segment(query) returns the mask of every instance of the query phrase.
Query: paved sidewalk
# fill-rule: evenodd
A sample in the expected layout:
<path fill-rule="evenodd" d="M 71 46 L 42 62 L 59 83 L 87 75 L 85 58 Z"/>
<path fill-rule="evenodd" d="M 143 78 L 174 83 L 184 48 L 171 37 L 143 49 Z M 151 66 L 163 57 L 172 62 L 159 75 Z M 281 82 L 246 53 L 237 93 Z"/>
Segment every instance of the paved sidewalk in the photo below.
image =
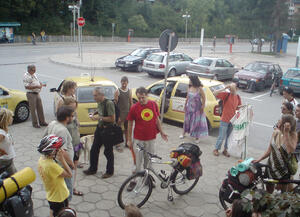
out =
<path fill-rule="evenodd" d="M 115 60 L 120 57 L 128 54 L 137 48 L 142 47 L 150 46 L 151 47 L 159 47 L 157 43 L 121 43 L 115 42 L 117 43 L 106 43 L 115 48 L 119 46 L 123 49 L 119 51 L 105 51 L 101 50 L 95 51 L 91 51 L 83 49 L 83 61 L 78 55 L 78 53 L 64 54 L 55 55 L 49 57 L 49 60 L 54 63 L 78 68 L 87 69 L 98 69 L 103 70 L 115 67 Z M 212 51 L 209 45 L 205 46 L 203 52 L 203 56 L 224 58 L 232 62 L 235 66 L 239 68 L 243 67 L 249 63 L 253 61 L 267 61 L 272 62 L 279 63 L 283 70 L 284 71 L 291 67 L 294 67 L 295 63 L 295 56 L 292 49 L 289 53 L 277 56 L 268 55 L 264 55 L 250 52 L 250 47 L 249 43 L 237 43 L 234 47 L 233 53 L 224 52 L 224 47 L 228 46 L 224 43 L 218 43 L 223 49 L 217 47 L 216 52 Z M 179 43 L 175 51 L 176 52 L 181 52 L 185 53 L 195 59 L 195 58 L 199 57 L 199 49 L 197 48 L 198 44 L 196 43 Z M 264 51 L 268 52 L 268 46 L 264 46 Z"/>
<path fill-rule="evenodd" d="M 203 152 L 201 160 L 204 169 L 203 174 L 195 188 L 189 194 L 182 196 L 174 194 L 174 202 L 167 201 L 167 189 L 163 190 L 159 187 L 160 183 L 157 184 L 149 200 L 141 209 L 142 214 L 146 217 L 181 217 L 185 216 L 190 217 L 208 217 L 225 216 L 218 199 L 218 191 L 227 170 L 237 162 L 237 158 L 227 158 L 221 155 L 218 157 L 213 156 L 212 153 L 216 138 L 211 136 L 202 140 L 199 146 Z M 106 162 L 102 149 L 100 155 L 99 170 L 97 174 L 92 176 L 83 176 L 82 169 L 78 169 L 77 183 L 78 183 L 77 189 L 84 192 L 84 197 L 74 196 L 70 206 L 76 209 L 79 217 L 120 217 L 124 215 L 123 210 L 116 203 L 118 190 L 122 182 L 131 174 L 132 166 L 132 159 L 128 148 L 122 153 L 115 152 L 115 175 L 109 179 L 103 180 L 100 178 L 103 170 L 105 169 Z M 15 148 L 17 155 L 15 162 L 17 169 L 21 169 L 28 166 L 33 168 L 36 173 L 37 177 L 36 181 L 32 184 L 35 217 L 42 217 L 49 216 L 49 209 L 47 201 L 45 199 L 45 192 L 37 171 L 37 162 L 40 156 L 36 149 L 37 145 L 41 139 L 44 129 L 36 129 L 31 127 L 31 121 L 11 126 L 10 131 L 15 141 Z M 183 140 L 178 139 L 182 129 L 175 126 L 164 124 L 163 127 L 169 136 L 169 141 L 166 143 L 158 136 L 155 148 L 157 154 L 168 160 L 170 150 L 177 147 Z M 260 153 L 250 149 L 249 156 L 258 157 Z M 189 138 L 186 138 L 184 141 L 193 141 Z M 165 171 L 170 171 L 171 167 L 167 167 Z M 155 166 L 159 170 L 162 168 Z M 217 132 L 212 133 L 217 135 Z"/>

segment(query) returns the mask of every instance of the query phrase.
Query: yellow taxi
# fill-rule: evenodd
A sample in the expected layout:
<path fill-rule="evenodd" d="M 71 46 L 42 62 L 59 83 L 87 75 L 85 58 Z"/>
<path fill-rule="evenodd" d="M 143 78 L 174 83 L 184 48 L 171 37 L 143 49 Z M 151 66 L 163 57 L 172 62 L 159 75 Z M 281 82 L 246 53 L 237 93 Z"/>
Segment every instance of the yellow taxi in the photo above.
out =
<path fill-rule="evenodd" d="M 78 102 L 78 107 L 77 111 L 78 119 L 80 123 L 80 134 L 86 135 L 87 134 L 93 134 L 96 128 L 98 121 L 92 121 L 89 117 L 89 113 L 93 113 L 97 108 L 97 104 L 93 97 L 93 91 L 95 87 L 100 86 L 104 87 L 105 97 L 112 100 L 114 99 L 114 94 L 117 89 L 117 85 L 113 82 L 105 78 L 96 76 L 97 77 L 92 77 L 85 75 L 84 76 L 74 77 L 69 77 L 63 80 L 57 88 L 51 88 L 49 92 L 55 92 L 54 99 L 54 111 L 55 113 L 57 102 L 61 97 L 61 93 L 63 82 L 67 80 L 71 80 L 77 83 L 76 95 L 76 99 Z"/>
<path fill-rule="evenodd" d="M 164 112 L 164 118 L 175 121 L 183 123 L 184 121 L 184 108 L 188 90 L 189 78 L 185 75 L 180 76 L 167 78 L 166 97 Z M 208 121 L 209 128 L 218 128 L 220 125 L 220 118 L 218 101 L 213 94 L 214 91 L 225 87 L 223 83 L 219 81 L 203 78 L 199 78 L 203 85 L 204 90 L 206 97 L 206 105 L 204 110 Z M 147 87 L 149 99 L 156 101 L 160 109 L 164 90 L 164 80 L 161 80 L 152 84 Z M 135 93 L 135 89 L 133 89 L 133 101 L 137 103 L 137 98 Z"/>
<path fill-rule="evenodd" d="M 6 108 L 10 110 L 14 113 L 14 121 L 17 122 L 23 122 L 27 120 L 29 116 L 30 112 L 28 102 L 27 100 L 26 93 L 22 91 L 5 88 L 5 87 L 0 85 L 0 108 Z"/>

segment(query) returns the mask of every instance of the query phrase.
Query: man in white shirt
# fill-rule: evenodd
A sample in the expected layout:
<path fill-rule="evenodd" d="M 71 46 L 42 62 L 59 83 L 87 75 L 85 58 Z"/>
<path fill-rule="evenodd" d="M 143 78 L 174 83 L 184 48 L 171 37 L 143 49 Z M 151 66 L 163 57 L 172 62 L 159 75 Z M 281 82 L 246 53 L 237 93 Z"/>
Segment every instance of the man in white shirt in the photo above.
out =
<path fill-rule="evenodd" d="M 37 68 L 33 65 L 28 65 L 27 68 L 27 72 L 24 74 L 23 81 L 25 88 L 27 91 L 26 95 L 28 100 L 32 119 L 32 123 L 33 127 L 38 128 L 40 128 L 40 126 L 46 126 L 48 125 L 45 121 L 42 103 L 39 93 L 44 85 L 40 82 L 35 74 Z M 38 115 L 38 119 L 37 121 L 37 117 Z"/>

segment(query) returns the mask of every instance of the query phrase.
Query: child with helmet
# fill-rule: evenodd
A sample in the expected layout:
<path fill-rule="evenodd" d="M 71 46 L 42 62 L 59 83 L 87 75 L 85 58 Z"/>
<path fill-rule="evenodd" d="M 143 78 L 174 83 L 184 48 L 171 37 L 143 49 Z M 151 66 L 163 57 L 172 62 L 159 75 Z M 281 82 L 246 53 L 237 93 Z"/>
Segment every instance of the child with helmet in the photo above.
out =
<path fill-rule="evenodd" d="M 46 198 L 48 201 L 50 208 L 50 217 L 56 217 L 61 209 L 68 206 L 68 201 L 69 191 L 65 183 L 64 178 L 68 178 L 72 177 L 72 172 L 66 161 L 64 157 L 64 150 L 60 148 L 63 146 L 64 142 L 62 138 L 54 135 L 48 135 L 43 138 L 40 143 L 38 147 L 38 151 L 42 154 L 38 162 L 38 169 L 39 173 L 44 185 L 46 193 Z M 62 167 L 55 161 L 57 160 L 61 163 Z"/>

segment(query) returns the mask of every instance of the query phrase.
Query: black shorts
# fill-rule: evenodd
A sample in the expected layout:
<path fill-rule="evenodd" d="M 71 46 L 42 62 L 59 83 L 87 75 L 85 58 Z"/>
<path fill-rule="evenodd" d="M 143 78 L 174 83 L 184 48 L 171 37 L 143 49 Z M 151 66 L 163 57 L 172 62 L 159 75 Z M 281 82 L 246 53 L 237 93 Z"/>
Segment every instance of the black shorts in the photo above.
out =
<path fill-rule="evenodd" d="M 53 212 L 53 216 L 56 217 L 61 209 L 65 207 L 68 207 L 69 203 L 68 205 L 68 199 L 64 200 L 66 201 L 60 202 L 52 202 L 48 201 L 50 208 Z"/>
<path fill-rule="evenodd" d="M 79 159 L 79 154 L 80 156 L 79 150 L 78 152 L 74 152 L 73 162 L 80 160 Z"/>

